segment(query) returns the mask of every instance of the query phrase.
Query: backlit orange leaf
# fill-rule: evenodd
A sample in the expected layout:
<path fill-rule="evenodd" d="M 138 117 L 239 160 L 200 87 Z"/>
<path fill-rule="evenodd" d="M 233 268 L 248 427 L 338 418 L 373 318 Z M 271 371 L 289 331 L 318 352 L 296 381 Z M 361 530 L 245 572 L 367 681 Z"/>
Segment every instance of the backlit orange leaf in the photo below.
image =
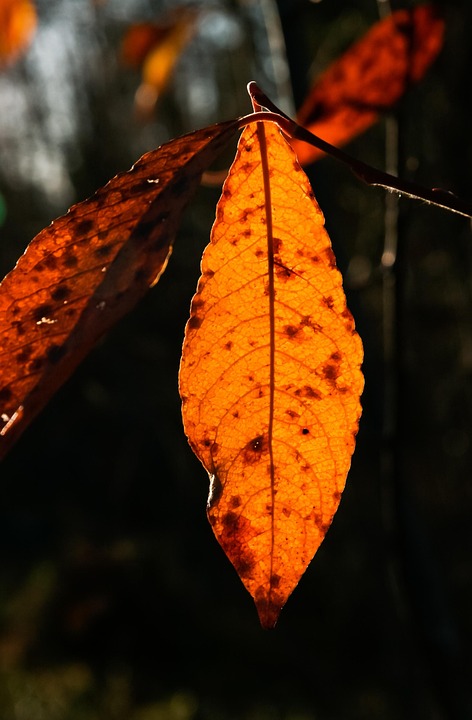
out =
<path fill-rule="evenodd" d="M 37 17 L 35 4 L 29 0 L 0 0 L 0 68 L 15 60 L 27 49 L 36 29 L 37 21 Z"/>
<path fill-rule="evenodd" d="M 250 123 L 241 136 L 236 157 L 223 188 L 210 243 L 202 257 L 202 272 L 186 329 L 180 373 L 180 388 L 185 429 L 192 447 L 210 475 L 208 514 L 214 533 L 255 601 L 263 627 L 273 627 L 284 604 L 324 538 L 338 506 L 353 452 L 360 411 L 362 345 L 346 303 L 341 279 L 321 213 L 308 181 L 288 144 L 274 123 Z"/>
<path fill-rule="evenodd" d="M 7 452 L 26 426 L 71 373 L 101 335 L 132 307 L 157 280 L 165 268 L 183 209 L 199 183 L 201 175 L 225 146 L 237 129 L 237 121 L 227 121 L 195 132 L 172 141 L 145 155 L 127 172 L 118 175 L 89 199 L 77 205 L 36 236 L 16 265 L 0 285 L 0 458 Z"/>
<path fill-rule="evenodd" d="M 409 10 L 399 10 L 376 24 L 339 59 L 330 66 L 315 82 L 306 100 L 298 112 L 297 122 L 332 145 L 341 146 L 376 122 L 380 114 L 395 105 L 412 83 L 418 82 L 439 53 L 443 43 L 444 21 L 434 5 L 421 5 Z M 302 164 L 312 162 L 323 155 L 321 151 L 295 139 L 292 144 Z"/>

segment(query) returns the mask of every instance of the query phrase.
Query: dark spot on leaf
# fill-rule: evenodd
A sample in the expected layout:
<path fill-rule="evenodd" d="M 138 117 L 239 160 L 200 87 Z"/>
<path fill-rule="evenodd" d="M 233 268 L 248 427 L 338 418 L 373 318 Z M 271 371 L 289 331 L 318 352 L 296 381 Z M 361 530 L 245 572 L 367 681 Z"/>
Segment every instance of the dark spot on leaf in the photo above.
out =
<path fill-rule="evenodd" d="M 334 253 L 331 247 L 327 247 L 324 252 L 330 268 L 335 268 L 336 266 L 336 258 Z"/>
<path fill-rule="evenodd" d="M 205 300 L 198 296 L 193 299 L 192 304 L 192 311 L 194 311 L 204 307 L 205 304 Z M 203 289 L 204 285 L 202 281 L 200 279 L 199 287 L 200 292 Z"/>
<path fill-rule="evenodd" d="M 85 235 L 89 233 L 94 227 L 94 221 L 89 219 L 85 219 L 78 222 L 75 227 L 75 230 L 78 235 Z"/>
<path fill-rule="evenodd" d="M 53 344 L 47 351 L 46 353 L 48 361 L 52 364 L 58 363 L 65 355 L 67 351 L 66 347 L 63 344 L 62 346 Z"/>
<path fill-rule="evenodd" d="M 147 179 L 143 179 L 145 180 L 134 181 L 134 183 L 127 188 L 127 194 L 130 196 L 135 196 L 145 192 L 151 189 L 151 186 Z"/>
<path fill-rule="evenodd" d="M 316 255 L 312 255 L 311 258 L 310 258 L 313 263 L 316 264 L 320 262 L 320 260 L 319 256 L 315 254 Z"/>
<path fill-rule="evenodd" d="M 293 325 L 287 325 L 284 327 L 284 331 L 287 336 L 292 338 L 296 336 L 300 332 L 300 328 Z"/>
<path fill-rule="evenodd" d="M 51 293 L 51 299 L 57 302 L 62 301 L 69 297 L 71 292 L 68 286 L 64 284 L 57 286 Z"/>
<path fill-rule="evenodd" d="M 210 447 L 212 443 L 212 442 L 209 438 L 205 438 L 203 441 L 203 445 L 206 447 Z"/>
<path fill-rule="evenodd" d="M 272 242 L 274 255 L 279 255 L 283 244 L 282 240 L 278 237 L 274 237 Z"/>
<path fill-rule="evenodd" d="M 265 255 L 265 252 L 261 249 L 257 249 L 255 252 L 255 256 L 259 258 Z"/>
<path fill-rule="evenodd" d="M 331 359 L 336 362 L 338 362 L 341 360 L 342 356 L 340 352 L 338 351 L 336 351 L 331 354 L 330 359 Z"/>
<path fill-rule="evenodd" d="M 145 222 L 143 221 L 138 223 L 134 229 L 130 237 L 131 239 L 136 241 L 141 244 L 145 244 L 149 239 L 152 233 L 156 229 L 156 225 L 155 220 Z"/>
<path fill-rule="evenodd" d="M 13 393 L 9 387 L 5 387 L 0 390 L 0 402 L 6 402 L 10 401 L 13 397 Z"/>
<path fill-rule="evenodd" d="M 246 445 L 242 450 L 242 457 L 245 464 L 252 464 L 258 462 L 261 458 L 263 454 L 267 451 L 267 437 L 263 435 L 259 435 L 246 444 Z"/>
<path fill-rule="evenodd" d="M 250 237 L 252 234 L 252 230 L 250 228 L 246 228 L 242 233 L 244 237 Z M 257 256 L 257 253 L 256 254 Z"/>
<path fill-rule="evenodd" d="M 224 348 L 228 350 L 231 350 L 233 346 L 233 345 L 232 341 L 229 341 L 225 343 Z"/>
<path fill-rule="evenodd" d="M 280 576 L 276 574 L 272 574 L 270 578 L 270 585 L 274 588 L 278 588 L 280 584 L 281 577 Z"/>
<path fill-rule="evenodd" d="M 239 413 L 240 412 L 236 411 L 234 413 L 233 411 L 233 416 L 235 419 L 239 418 Z"/>
<path fill-rule="evenodd" d="M 196 315 L 192 315 L 194 316 L 191 316 L 188 322 L 188 328 L 193 329 L 198 329 L 202 325 L 202 321 L 201 318 Z"/>
<path fill-rule="evenodd" d="M 309 434 L 309 429 L 307 428 L 303 428 L 302 430 L 302 434 L 305 435 Z"/>
<path fill-rule="evenodd" d="M 260 451 L 258 452 L 262 451 L 262 447 L 263 441 L 264 440 L 263 436 L 258 436 L 251 441 L 250 442 L 250 446 L 251 450 L 255 452 Z"/>
<path fill-rule="evenodd" d="M 337 491 L 333 492 L 333 499 L 335 502 L 339 502 L 341 498 L 341 492 Z"/>
<path fill-rule="evenodd" d="M 17 334 L 17 335 L 21 336 L 25 334 L 25 330 L 23 325 L 24 324 L 19 321 L 14 321 L 12 324 Z"/>
<path fill-rule="evenodd" d="M 321 299 L 321 301 L 325 306 L 331 310 L 333 309 L 334 305 L 334 301 L 332 297 L 333 296 L 326 296 Z"/>
<path fill-rule="evenodd" d="M 293 393 L 298 397 L 306 397 L 316 399 L 321 399 L 321 394 L 310 386 L 307 385 L 302 388 L 296 389 Z"/>
<path fill-rule="evenodd" d="M 58 261 L 56 257 L 56 256 L 51 254 L 44 258 L 43 261 L 46 268 L 50 270 L 53 270 L 57 268 Z"/>
<path fill-rule="evenodd" d="M 207 278 L 211 278 L 214 276 L 215 272 L 211 269 L 206 269 L 208 270 L 205 270 L 204 274 Z"/>
<path fill-rule="evenodd" d="M 345 308 L 341 314 L 341 315 L 346 321 L 346 327 L 350 332 L 354 333 L 355 331 L 355 325 L 353 317 L 349 309 Z"/>
<path fill-rule="evenodd" d="M 65 254 L 64 261 L 64 265 L 68 268 L 75 268 L 78 264 L 78 258 L 72 252 L 68 252 Z"/>
<path fill-rule="evenodd" d="M 45 303 L 39 306 L 35 309 L 33 313 L 33 317 L 35 321 L 40 322 L 42 318 L 47 317 L 52 313 L 54 309 L 52 305 Z"/>
<path fill-rule="evenodd" d="M 44 363 L 44 358 L 38 357 L 31 361 L 28 366 L 28 372 L 33 373 L 38 372 L 42 367 Z"/>
<path fill-rule="evenodd" d="M 299 417 L 299 413 L 298 413 L 293 410 L 289 409 L 285 411 L 287 415 L 293 419 Z"/>
<path fill-rule="evenodd" d="M 239 495 L 230 498 L 229 504 L 231 508 L 235 509 L 241 506 L 242 503 L 241 498 Z"/>
<path fill-rule="evenodd" d="M 94 255 L 98 258 L 106 258 L 112 251 L 112 246 L 109 242 L 109 244 L 104 244 L 96 248 L 95 252 L 94 250 Z"/>
<path fill-rule="evenodd" d="M 331 384 L 335 384 L 336 379 L 338 378 L 340 373 L 339 367 L 340 366 L 332 363 L 327 363 L 322 367 L 322 372 L 327 381 L 331 383 Z"/>
<path fill-rule="evenodd" d="M 292 272 L 286 266 L 281 263 L 277 261 L 274 261 L 275 269 L 277 277 L 282 280 L 287 280 L 292 276 Z"/>
<path fill-rule="evenodd" d="M 253 558 L 249 559 L 245 556 L 241 556 L 233 559 L 233 564 L 238 574 L 242 578 L 247 577 L 251 575 L 254 568 L 255 563 Z"/>

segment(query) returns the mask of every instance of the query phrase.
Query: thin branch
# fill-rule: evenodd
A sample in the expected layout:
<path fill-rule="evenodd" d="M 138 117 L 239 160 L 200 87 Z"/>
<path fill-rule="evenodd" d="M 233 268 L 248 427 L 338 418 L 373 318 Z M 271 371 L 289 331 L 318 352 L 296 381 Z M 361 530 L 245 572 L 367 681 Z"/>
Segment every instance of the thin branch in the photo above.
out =
<path fill-rule="evenodd" d="M 355 175 L 367 184 L 385 189 L 441 208 L 468 218 L 472 218 L 472 203 L 456 196 L 451 192 L 438 188 L 428 188 L 406 180 L 402 180 L 395 176 L 372 167 L 348 154 L 318 137 L 305 128 L 301 127 L 273 104 L 258 87 L 255 82 L 249 82 L 248 91 L 252 101 L 255 105 L 268 110 L 253 113 L 239 119 L 239 124 L 241 128 L 254 121 L 269 120 L 277 123 L 282 131 L 290 137 L 301 140 L 317 148 L 348 166 Z"/>

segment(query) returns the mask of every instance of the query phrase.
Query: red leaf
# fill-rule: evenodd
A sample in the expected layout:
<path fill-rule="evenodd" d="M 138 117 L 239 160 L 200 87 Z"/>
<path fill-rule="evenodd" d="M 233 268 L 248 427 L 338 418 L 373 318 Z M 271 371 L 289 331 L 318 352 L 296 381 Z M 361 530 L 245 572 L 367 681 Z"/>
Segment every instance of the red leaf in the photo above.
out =
<path fill-rule="evenodd" d="M 317 79 L 298 114 L 298 122 L 332 145 L 341 146 L 376 122 L 381 114 L 397 103 L 411 84 L 420 80 L 440 51 L 443 42 L 444 22 L 434 5 L 422 5 L 410 10 L 400 10 L 374 25 L 367 33 Z M 295 139 L 292 144 L 302 164 L 312 162 L 323 155 L 321 151 Z"/>

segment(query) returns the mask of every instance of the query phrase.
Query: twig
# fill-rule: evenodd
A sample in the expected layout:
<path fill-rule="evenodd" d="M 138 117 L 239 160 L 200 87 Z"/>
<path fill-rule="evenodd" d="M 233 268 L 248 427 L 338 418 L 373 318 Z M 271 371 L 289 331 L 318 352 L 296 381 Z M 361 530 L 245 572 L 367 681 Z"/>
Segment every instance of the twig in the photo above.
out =
<path fill-rule="evenodd" d="M 265 120 L 276 122 L 284 133 L 293 138 L 301 140 L 321 150 L 349 167 L 356 176 L 367 184 L 385 189 L 441 208 L 472 219 L 472 203 L 456 196 L 451 192 L 438 188 L 428 188 L 412 182 L 400 179 L 395 176 L 372 167 L 348 154 L 318 137 L 305 128 L 300 126 L 272 103 L 259 88 L 255 82 L 249 82 L 248 91 L 254 105 L 268 110 L 252 113 L 239 119 L 239 127 L 244 127 L 251 122 Z"/>

